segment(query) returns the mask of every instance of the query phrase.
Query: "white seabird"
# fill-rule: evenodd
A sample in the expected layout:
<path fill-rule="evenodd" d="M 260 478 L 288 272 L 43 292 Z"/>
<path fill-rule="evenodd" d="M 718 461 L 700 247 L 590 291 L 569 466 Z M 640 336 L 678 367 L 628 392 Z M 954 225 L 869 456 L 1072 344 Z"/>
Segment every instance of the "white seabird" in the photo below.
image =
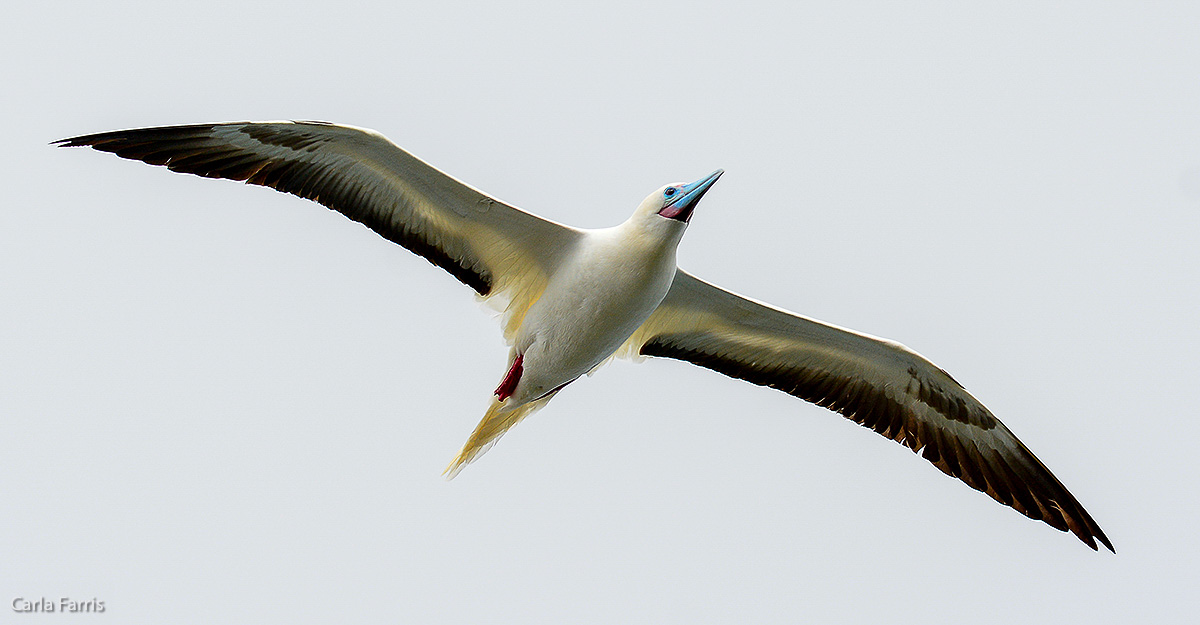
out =
<path fill-rule="evenodd" d="M 1061 483 L 994 415 L 943 370 L 904 345 L 817 321 L 729 292 L 676 267 L 676 250 L 697 202 L 722 174 L 721 169 L 694 183 L 665 185 L 648 196 L 623 225 L 588 231 L 551 222 L 504 203 L 439 171 L 370 130 L 318 122 L 247 122 L 148 128 L 101 133 L 56 141 L 61 147 L 87 146 L 187 174 L 244 181 L 318 201 L 431 261 L 500 307 L 503 336 L 511 347 L 507 367 L 486 414 L 446 472 L 452 477 L 525 416 L 541 407 L 568 384 L 614 356 L 678 358 L 756 384 L 774 388 L 833 410 L 914 450 L 944 472 L 1026 515 L 1073 534 L 1093 549 L 1113 547 L 1098 525 Z"/>

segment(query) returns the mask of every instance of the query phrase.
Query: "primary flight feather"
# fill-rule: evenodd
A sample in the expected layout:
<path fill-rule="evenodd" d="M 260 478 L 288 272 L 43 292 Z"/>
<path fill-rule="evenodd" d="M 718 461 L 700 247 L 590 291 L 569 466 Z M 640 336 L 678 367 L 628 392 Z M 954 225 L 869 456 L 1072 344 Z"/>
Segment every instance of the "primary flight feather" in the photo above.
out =
<path fill-rule="evenodd" d="M 1034 519 L 1073 533 L 1092 549 L 1113 546 L 1104 533 L 1068 490 L 994 415 L 943 370 L 902 344 L 826 324 L 725 291 L 677 268 L 675 252 L 698 201 L 723 173 L 719 170 L 694 183 L 665 185 L 648 196 L 622 225 L 600 230 L 578 229 L 548 221 L 497 200 L 433 168 L 371 130 L 319 122 L 246 122 L 144 128 L 87 135 L 55 142 L 62 147 L 88 146 L 179 172 L 245 181 L 314 200 L 355 220 L 434 263 L 502 309 L 501 328 L 510 348 L 508 363 L 487 412 L 447 470 L 452 477 L 525 416 L 545 405 L 557 392 L 614 355 L 676 358 L 760 385 L 768 386 L 831 409 L 912 449 L 947 474 Z"/>

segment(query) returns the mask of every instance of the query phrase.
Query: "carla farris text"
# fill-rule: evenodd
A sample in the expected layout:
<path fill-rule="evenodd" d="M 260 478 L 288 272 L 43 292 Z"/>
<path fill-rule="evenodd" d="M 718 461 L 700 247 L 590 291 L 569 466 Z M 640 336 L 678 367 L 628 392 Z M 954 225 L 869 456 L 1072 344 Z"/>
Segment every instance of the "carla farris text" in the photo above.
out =
<path fill-rule="evenodd" d="M 11 606 L 13 611 L 20 613 L 105 613 L 105 602 L 95 598 L 81 601 L 62 596 L 57 602 L 43 597 L 35 599 L 29 599 L 22 597 L 12 599 Z"/>

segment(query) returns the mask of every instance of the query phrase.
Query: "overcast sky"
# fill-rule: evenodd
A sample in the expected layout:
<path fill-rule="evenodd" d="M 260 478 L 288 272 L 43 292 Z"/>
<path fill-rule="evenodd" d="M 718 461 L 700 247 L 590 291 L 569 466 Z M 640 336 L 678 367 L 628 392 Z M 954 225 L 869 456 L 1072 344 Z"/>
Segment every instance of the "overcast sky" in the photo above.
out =
<path fill-rule="evenodd" d="M 1180 622 L 1196 614 L 1200 472 L 1195 400 L 1200 370 L 1200 4 L 1166 3 L 808 3 L 525 3 L 27 3 L 9 4 L 0 23 L 3 193 L 0 229 L 0 622 L 78 622 L 95 616 L 14 614 L 13 598 L 103 600 L 108 622 L 680 623 Z M 1055 472 L 1111 537 L 1118 554 L 1099 553 L 948 478 L 897 443 L 792 397 L 675 361 L 618 362 L 570 387 L 449 484 L 439 475 L 483 413 L 507 355 L 493 318 L 451 276 L 328 209 L 266 189 L 184 176 L 95 152 L 49 148 L 52 139 L 127 127 L 250 119 L 320 119 L 374 128 L 451 175 L 526 209 L 577 227 L 618 224 L 656 186 L 727 170 L 701 204 L 678 253 L 682 267 L 728 288 L 810 316 L 903 342 L 954 374 Z"/>

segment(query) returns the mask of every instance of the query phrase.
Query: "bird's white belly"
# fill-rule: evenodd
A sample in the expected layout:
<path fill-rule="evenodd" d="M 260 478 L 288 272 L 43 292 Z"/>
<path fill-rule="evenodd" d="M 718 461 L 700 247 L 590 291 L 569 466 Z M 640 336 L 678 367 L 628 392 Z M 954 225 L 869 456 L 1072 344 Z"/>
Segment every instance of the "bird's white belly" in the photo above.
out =
<path fill-rule="evenodd" d="M 543 295 L 529 310 L 520 329 L 515 346 L 524 359 L 524 372 L 513 396 L 516 406 L 535 399 L 583 375 L 607 358 L 620 347 L 659 305 L 669 289 L 675 272 L 674 254 L 639 255 L 623 248 L 618 255 L 602 249 L 582 254 L 551 281 Z"/>

